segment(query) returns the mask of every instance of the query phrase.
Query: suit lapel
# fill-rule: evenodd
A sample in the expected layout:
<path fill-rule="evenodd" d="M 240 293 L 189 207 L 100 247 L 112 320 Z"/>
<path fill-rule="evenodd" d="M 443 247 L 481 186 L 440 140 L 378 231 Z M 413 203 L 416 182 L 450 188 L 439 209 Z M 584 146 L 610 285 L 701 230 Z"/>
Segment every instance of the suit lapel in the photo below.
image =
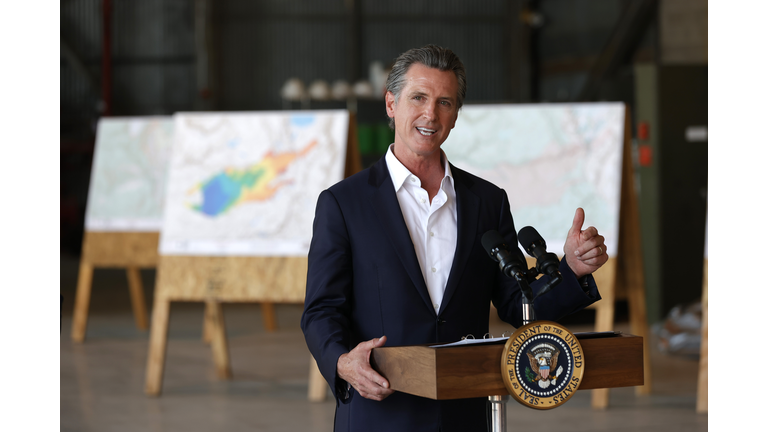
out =
<path fill-rule="evenodd" d="M 409 232 L 405 223 L 389 172 L 387 168 L 385 158 L 383 157 L 370 170 L 369 183 L 374 189 L 371 200 L 381 227 L 385 234 L 392 244 L 402 264 L 406 270 L 418 292 L 429 308 L 434 314 L 434 309 L 423 277 Z"/>
<path fill-rule="evenodd" d="M 458 287 L 458 283 L 464 271 L 469 256 L 476 240 L 476 236 L 480 201 L 479 197 L 471 191 L 472 181 L 463 174 L 465 173 L 451 165 L 451 169 L 455 182 L 457 217 L 457 245 L 451 269 L 446 286 L 440 311 L 443 311 Z"/>

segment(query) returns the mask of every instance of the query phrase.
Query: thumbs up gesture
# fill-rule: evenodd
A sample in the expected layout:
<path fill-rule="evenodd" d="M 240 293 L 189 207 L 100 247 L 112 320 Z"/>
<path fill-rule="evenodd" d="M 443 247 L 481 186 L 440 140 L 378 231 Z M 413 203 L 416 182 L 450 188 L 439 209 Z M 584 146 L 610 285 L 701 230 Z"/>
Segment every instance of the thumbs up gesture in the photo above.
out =
<path fill-rule="evenodd" d="M 576 212 L 564 246 L 564 252 L 567 263 L 578 279 L 592 273 L 602 266 L 609 258 L 603 236 L 599 235 L 597 229 L 591 226 L 585 230 L 581 230 L 585 219 L 585 214 L 583 208 L 578 208 Z"/>

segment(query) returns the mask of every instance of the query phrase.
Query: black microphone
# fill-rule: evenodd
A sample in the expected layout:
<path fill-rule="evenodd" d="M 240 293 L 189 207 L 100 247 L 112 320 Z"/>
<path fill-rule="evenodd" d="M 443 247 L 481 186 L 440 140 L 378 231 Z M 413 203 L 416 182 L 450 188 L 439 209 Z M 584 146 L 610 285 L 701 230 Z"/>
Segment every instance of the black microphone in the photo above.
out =
<path fill-rule="evenodd" d="M 503 238 L 498 231 L 492 230 L 485 233 L 481 239 L 481 243 L 483 247 L 494 261 L 499 263 L 499 267 L 504 274 L 515 279 L 519 277 L 526 278 L 526 266 L 520 259 L 510 252 Z"/>
<path fill-rule="evenodd" d="M 536 266 L 537 271 L 541 274 L 546 274 L 554 278 L 562 278 L 559 269 L 559 260 L 555 254 L 546 252 L 546 242 L 536 230 L 530 226 L 526 226 L 519 231 L 518 236 L 519 242 L 530 256 L 535 257 L 537 261 Z"/>

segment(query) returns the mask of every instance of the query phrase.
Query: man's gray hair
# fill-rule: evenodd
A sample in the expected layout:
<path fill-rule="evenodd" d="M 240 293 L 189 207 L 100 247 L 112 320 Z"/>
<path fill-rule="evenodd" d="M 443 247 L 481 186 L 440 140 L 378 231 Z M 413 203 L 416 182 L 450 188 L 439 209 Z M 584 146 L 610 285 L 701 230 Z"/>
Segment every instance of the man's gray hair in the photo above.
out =
<path fill-rule="evenodd" d="M 451 50 L 434 45 L 428 45 L 421 48 L 415 48 L 407 51 L 399 56 L 396 60 L 386 82 L 386 91 L 392 92 L 395 97 L 395 104 L 399 101 L 400 94 L 405 84 L 405 77 L 411 66 L 415 63 L 419 63 L 425 66 L 443 71 L 452 71 L 456 76 L 458 84 L 457 105 L 457 110 L 461 108 L 466 94 L 466 75 L 464 66 L 460 59 Z M 389 127 L 394 130 L 395 128 L 394 118 L 389 118 Z"/>

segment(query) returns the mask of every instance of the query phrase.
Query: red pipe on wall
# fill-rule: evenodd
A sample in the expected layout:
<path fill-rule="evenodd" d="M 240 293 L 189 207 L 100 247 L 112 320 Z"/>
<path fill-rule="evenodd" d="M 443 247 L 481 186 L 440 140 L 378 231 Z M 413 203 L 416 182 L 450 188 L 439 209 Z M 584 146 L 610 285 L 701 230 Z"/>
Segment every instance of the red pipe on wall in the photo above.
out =
<path fill-rule="evenodd" d="M 112 94 L 111 90 L 112 84 L 111 53 L 111 0 L 102 0 L 103 24 L 103 36 L 102 59 L 102 97 L 103 107 L 102 116 L 110 116 L 112 113 Z"/>

